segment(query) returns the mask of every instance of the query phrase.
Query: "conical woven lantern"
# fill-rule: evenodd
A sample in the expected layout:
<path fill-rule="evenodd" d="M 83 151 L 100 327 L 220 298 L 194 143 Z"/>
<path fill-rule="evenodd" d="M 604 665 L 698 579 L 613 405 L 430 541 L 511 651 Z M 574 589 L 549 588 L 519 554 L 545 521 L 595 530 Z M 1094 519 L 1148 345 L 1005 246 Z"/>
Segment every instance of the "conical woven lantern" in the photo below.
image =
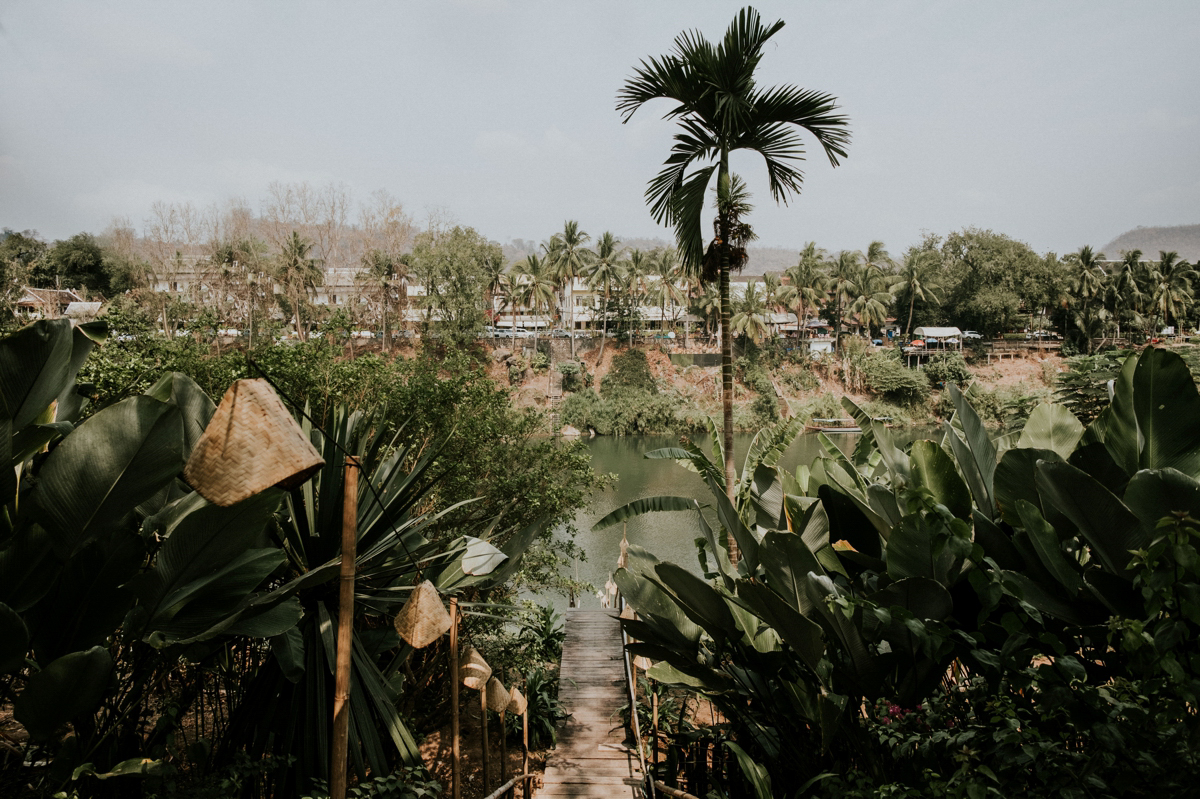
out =
<path fill-rule="evenodd" d="M 233 505 L 274 485 L 289 490 L 304 482 L 324 464 L 323 459 L 265 379 L 243 379 L 235 382 L 225 394 L 194 449 L 184 469 L 184 478 L 204 498 L 219 506 Z"/>
<path fill-rule="evenodd" d="M 426 580 L 421 583 L 411 594 L 395 620 L 396 631 L 405 641 L 415 648 L 424 648 L 435 641 L 451 628 L 452 621 L 436 589 L 430 581 Z"/>
<path fill-rule="evenodd" d="M 525 713 L 528 704 L 527 700 L 518 688 L 513 687 L 510 694 L 510 701 L 506 712 L 519 715 Z"/>
<path fill-rule="evenodd" d="M 483 690 L 491 676 L 492 670 L 477 649 L 472 646 L 465 651 L 460 659 L 460 669 L 463 685 L 473 690 Z"/>
<path fill-rule="evenodd" d="M 511 696 L 510 692 L 496 677 L 492 677 L 488 682 L 486 688 L 486 700 L 488 709 L 498 713 L 504 712 L 508 707 L 511 700 Z"/>

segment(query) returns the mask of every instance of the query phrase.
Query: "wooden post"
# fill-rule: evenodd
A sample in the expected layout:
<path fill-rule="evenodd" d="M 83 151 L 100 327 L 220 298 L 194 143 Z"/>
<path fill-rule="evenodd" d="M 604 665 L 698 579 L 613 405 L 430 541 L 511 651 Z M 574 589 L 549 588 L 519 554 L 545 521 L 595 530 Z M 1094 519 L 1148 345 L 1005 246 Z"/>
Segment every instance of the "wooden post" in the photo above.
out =
<path fill-rule="evenodd" d="M 450 597 L 450 612 L 452 623 L 450 632 L 449 647 L 451 682 L 451 716 L 452 738 L 451 746 L 452 768 L 452 799 L 461 799 L 460 727 L 459 711 L 460 707 L 460 686 L 461 678 L 458 647 L 458 597 Z"/>
<path fill-rule="evenodd" d="M 658 695 L 651 684 L 652 722 L 652 768 L 656 768 L 658 760 L 659 740 L 659 732 Z"/>
<path fill-rule="evenodd" d="M 530 799 L 532 792 L 531 782 L 528 777 L 529 773 L 529 731 L 528 706 L 522 715 L 523 740 L 522 745 L 523 750 L 522 773 L 524 777 L 524 795 L 525 799 Z"/>
<path fill-rule="evenodd" d="M 488 791 L 491 784 L 490 769 L 490 755 L 488 735 L 488 711 L 486 695 L 486 683 L 481 687 L 480 694 L 481 720 L 483 783 L 484 792 Z"/>
<path fill-rule="evenodd" d="M 506 711 L 501 711 L 499 715 L 500 717 L 500 771 L 499 780 L 501 784 L 508 782 L 507 766 L 506 729 Z"/>
<path fill-rule="evenodd" d="M 335 678 L 334 708 L 330 792 L 331 799 L 346 799 L 348 771 L 347 765 L 348 753 L 349 706 L 352 637 L 353 633 L 353 608 L 357 531 L 357 484 L 360 465 L 356 457 L 346 456 L 344 473 L 343 520 Z"/>

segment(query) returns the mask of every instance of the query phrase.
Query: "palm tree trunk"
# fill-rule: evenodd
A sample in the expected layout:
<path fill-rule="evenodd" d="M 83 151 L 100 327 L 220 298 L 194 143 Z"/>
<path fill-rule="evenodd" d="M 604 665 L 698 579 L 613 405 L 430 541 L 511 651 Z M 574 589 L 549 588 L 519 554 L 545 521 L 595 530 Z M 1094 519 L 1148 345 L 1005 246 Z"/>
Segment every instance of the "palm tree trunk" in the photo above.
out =
<path fill-rule="evenodd" d="M 908 319 L 906 327 L 905 336 L 908 337 L 911 332 L 914 305 L 915 301 L 915 293 L 910 291 L 910 305 Z"/>
<path fill-rule="evenodd" d="M 610 282 L 607 278 L 605 281 L 605 302 L 602 311 L 603 318 L 602 327 L 602 338 L 599 355 L 596 368 L 599 369 L 602 362 L 607 335 L 607 310 L 610 299 Z"/>
<path fill-rule="evenodd" d="M 730 297 L 730 270 L 728 244 L 729 235 L 728 222 L 724 214 L 719 213 L 721 245 L 719 259 L 721 334 L 724 465 L 726 496 L 736 509 L 735 475 L 733 435 L 733 386 L 732 347 L 730 323 L 731 308 Z M 733 535 L 729 530 L 728 545 L 730 560 L 736 566 L 739 559 L 738 545 Z M 728 153 L 723 151 L 718 176 L 719 185 L 728 179 Z"/>

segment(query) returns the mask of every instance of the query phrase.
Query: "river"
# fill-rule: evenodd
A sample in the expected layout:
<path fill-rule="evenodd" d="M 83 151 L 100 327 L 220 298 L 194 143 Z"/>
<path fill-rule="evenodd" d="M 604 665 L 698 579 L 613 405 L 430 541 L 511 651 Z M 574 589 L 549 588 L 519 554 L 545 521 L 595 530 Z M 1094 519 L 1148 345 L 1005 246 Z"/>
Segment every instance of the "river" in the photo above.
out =
<path fill-rule="evenodd" d="M 677 495 L 695 498 L 704 503 L 710 502 L 711 495 L 701 478 L 670 460 L 644 459 L 644 452 L 678 445 L 678 436 L 627 436 L 623 437 L 596 437 L 587 442 L 595 472 L 616 474 L 617 480 L 612 488 L 597 493 L 591 505 L 576 514 L 577 541 L 586 558 L 571 565 L 572 575 L 601 591 L 614 567 L 619 553 L 622 530 L 620 525 L 593 532 L 592 525 L 616 508 L 636 499 L 658 495 Z M 700 535 L 693 512 L 672 512 L 647 514 L 630 520 L 626 528 L 629 541 L 650 551 L 663 560 L 668 560 L 700 573 L 695 540 Z M 807 433 L 799 436 L 780 461 L 781 468 L 793 471 L 802 463 L 810 463 L 821 453 L 821 447 L 816 434 Z M 897 443 L 937 436 L 937 431 L 926 428 L 897 431 Z M 735 435 L 735 463 L 739 470 L 753 435 Z M 852 449 L 858 438 L 858 434 L 837 434 L 836 441 L 845 448 Z M 598 607 L 599 599 L 594 595 L 581 597 L 580 604 L 586 607 Z M 539 601 L 550 601 L 560 609 L 566 606 L 566 599 L 540 596 Z"/>

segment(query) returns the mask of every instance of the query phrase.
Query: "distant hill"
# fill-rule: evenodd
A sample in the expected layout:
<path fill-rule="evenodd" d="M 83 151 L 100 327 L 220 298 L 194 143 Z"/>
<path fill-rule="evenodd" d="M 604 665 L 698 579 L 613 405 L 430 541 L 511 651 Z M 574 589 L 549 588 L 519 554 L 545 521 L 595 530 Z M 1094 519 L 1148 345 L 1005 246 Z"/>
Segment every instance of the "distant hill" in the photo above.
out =
<path fill-rule="evenodd" d="M 749 251 L 749 260 L 742 274 L 747 275 L 760 275 L 770 272 L 779 273 L 793 265 L 799 260 L 799 251 L 785 248 L 750 246 Z M 507 263 L 522 260 L 529 254 L 542 254 L 540 242 L 521 239 L 515 239 L 502 246 L 503 253 Z M 664 239 L 636 238 L 626 239 L 618 237 L 623 248 L 647 251 L 673 244 Z M 593 240 L 590 245 L 595 246 Z"/>
<path fill-rule="evenodd" d="M 1137 227 L 1120 235 L 1100 249 L 1110 259 L 1119 259 L 1123 253 L 1136 249 L 1141 250 L 1146 257 L 1156 258 L 1160 251 L 1176 251 L 1181 258 L 1194 262 L 1200 259 L 1200 224 L 1163 227 Z"/>

